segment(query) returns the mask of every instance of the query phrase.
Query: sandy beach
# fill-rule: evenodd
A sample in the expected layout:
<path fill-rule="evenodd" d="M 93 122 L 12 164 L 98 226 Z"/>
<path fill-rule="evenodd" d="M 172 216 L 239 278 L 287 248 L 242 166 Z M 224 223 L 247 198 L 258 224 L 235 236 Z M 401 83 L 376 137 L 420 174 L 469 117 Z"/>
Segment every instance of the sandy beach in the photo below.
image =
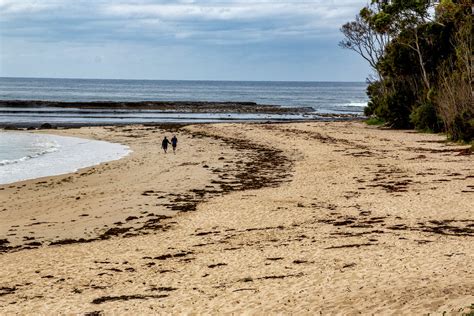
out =
<path fill-rule="evenodd" d="M 474 158 L 465 147 L 445 142 L 445 136 L 371 127 L 359 122 L 306 122 L 282 124 L 211 124 L 180 126 L 134 126 L 92 127 L 38 132 L 117 142 L 129 146 L 134 152 L 122 159 L 80 170 L 76 173 L 21 182 L 0 186 L 0 314 L 49 314 L 104 315 L 121 314 L 293 314 L 304 315 L 327 314 L 440 314 L 459 315 L 470 312 L 474 301 Z M 179 139 L 178 153 L 160 151 L 161 137 L 174 135 Z"/>

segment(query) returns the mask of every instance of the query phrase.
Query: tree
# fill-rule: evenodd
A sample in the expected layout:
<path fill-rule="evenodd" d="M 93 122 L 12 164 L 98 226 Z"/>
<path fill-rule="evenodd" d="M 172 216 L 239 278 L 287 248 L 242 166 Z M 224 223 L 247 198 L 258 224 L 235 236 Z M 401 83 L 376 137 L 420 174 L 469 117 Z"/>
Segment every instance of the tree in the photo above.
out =
<path fill-rule="evenodd" d="M 473 77 L 473 62 L 472 55 L 473 49 L 471 4 L 471 0 L 459 0 L 455 2 L 443 0 L 437 8 L 437 18 L 447 25 L 452 25 L 453 31 L 448 41 L 454 52 L 440 64 L 438 71 L 437 92 L 435 96 L 437 110 L 443 121 L 444 127 L 452 139 L 468 141 L 474 137 L 474 128 Z"/>
<path fill-rule="evenodd" d="M 472 0 L 443 0 L 439 1 L 421 0 L 372 0 L 371 4 L 361 10 L 355 21 L 347 23 L 340 29 L 346 38 L 339 45 L 353 50 L 366 59 L 379 76 L 379 80 L 370 82 L 367 91 L 369 98 L 368 106 L 364 110 L 365 115 L 374 115 L 386 121 L 390 126 L 398 128 L 414 127 L 421 130 L 446 131 L 452 139 L 469 141 L 474 138 L 474 117 L 472 57 L 473 46 L 472 29 Z M 382 36 L 385 41 L 377 41 Z"/>
<path fill-rule="evenodd" d="M 378 22 L 374 17 L 379 13 L 382 6 L 375 2 L 363 8 L 358 15 L 356 15 L 355 20 L 347 23 L 342 26 L 340 30 L 344 35 L 344 39 L 338 45 L 343 48 L 353 50 L 366 60 L 377 75 L 379 80 L 383 77 L 378 69 L 377 64 L 382 57 L 384 53 L 386 45 L 390 42 L 390 38 L 389 34 L 380 30 L 376 26 Z"/>
<path fill-rule="evenodd" d="M 380 22 L 379 27 L 384 29 L 389 34 L 393 37 L 397 37 L 410 40 L 400 41 L 400 44 L 404 45 L 411 49 L 416 53 L 424 85 L 426 89 L 426 94 L 430 91 L 431 85 L 426 68 L 424 55 L 421 47 L 419 31 L 419 26 L 431 21 L 430 14 L 430 9 L 434 7 L 434 2 L 429 0 L 394 0 L 390 1 L 382 1 L 381 10 L 375 17 Z M 399 37 L 404 33 L 408 33 L 408 36 Z"/>

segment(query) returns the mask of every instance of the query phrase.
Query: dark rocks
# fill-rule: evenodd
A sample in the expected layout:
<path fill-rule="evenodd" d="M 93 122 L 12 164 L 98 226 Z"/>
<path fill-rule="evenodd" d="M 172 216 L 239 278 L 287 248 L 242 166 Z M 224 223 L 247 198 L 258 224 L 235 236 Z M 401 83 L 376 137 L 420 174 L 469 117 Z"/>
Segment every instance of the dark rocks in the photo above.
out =
<path fill-rule="evenodd" d="M 44 123 L 38 128 L 41 129 L 53 129 L 53 126 L 49 123 Z"/>
<path fill-rule="evenodd" d="M 4 130 L 20 130 L 20 129 L 14 126 L 6 126 L 5 125 Z"/>
<path fill-rule="evenodd" d="M 312 108 L 308 107 L 291 108 L 287 107 L 283 107 L 276 105 L 264 105 L 253 102 L 217 102 L 195 101 L 153 101 L 131 102 L 98 101 L 90 102 L 66 102 L 52 101 L 30 100 L 0 100 L 0 106 L 13 108 L 18 107 L 38 108 L 47 107 L 85 109 L 109 109 L 144 110 L 181 111 L 200 113 L 274 113 L 278 114 L 291 113 L 306 113 L 314 111 Z"/>

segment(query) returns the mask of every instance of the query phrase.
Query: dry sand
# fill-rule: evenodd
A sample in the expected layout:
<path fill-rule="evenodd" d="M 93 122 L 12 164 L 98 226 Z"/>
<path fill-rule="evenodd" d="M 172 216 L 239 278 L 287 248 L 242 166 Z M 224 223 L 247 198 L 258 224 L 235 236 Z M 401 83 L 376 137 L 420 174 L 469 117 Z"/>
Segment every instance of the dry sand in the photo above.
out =
<path fill-rule="evenodd" d="M 53 133 L 119 142 L 130 146 L 134 152 L 128 157 L 66 175 L 26 181 L 0 187 L 0 314 L 167 314 L 317 314 L 460 314 L 469 312 L 474 300 L 474 164 L 472 155 L 463 155 L 463 147 L 444 143 L 444 136 L 380 129 L 353 122 L 339 123 L 317 123 L 281 124 L 224 124 L 188 126 L 178 131 L 149 126 L 89 128 L 58 130 Z M 161 137 L 175 132 L 180 140 L 178 154 L 161 154 L 159 147 Z"/>

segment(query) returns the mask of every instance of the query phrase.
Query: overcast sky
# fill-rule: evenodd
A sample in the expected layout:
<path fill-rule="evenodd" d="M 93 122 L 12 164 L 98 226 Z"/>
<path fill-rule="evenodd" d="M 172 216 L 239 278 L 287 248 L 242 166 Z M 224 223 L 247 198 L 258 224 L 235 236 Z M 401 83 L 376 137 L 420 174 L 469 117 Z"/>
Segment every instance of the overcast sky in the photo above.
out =
<path fill-rule="evenodd" d="M 0 76 L 28 77 L 150 79 L 225 80 L 286 80 L 309 81 L 364 81 L 369 71 L 367 64 L 353 52 L 339 48 L 337 44 L 342 39 L 339 29 L 342 24 L 352 19 L 367 0 L 219 0 L 0 0 Z"/>

